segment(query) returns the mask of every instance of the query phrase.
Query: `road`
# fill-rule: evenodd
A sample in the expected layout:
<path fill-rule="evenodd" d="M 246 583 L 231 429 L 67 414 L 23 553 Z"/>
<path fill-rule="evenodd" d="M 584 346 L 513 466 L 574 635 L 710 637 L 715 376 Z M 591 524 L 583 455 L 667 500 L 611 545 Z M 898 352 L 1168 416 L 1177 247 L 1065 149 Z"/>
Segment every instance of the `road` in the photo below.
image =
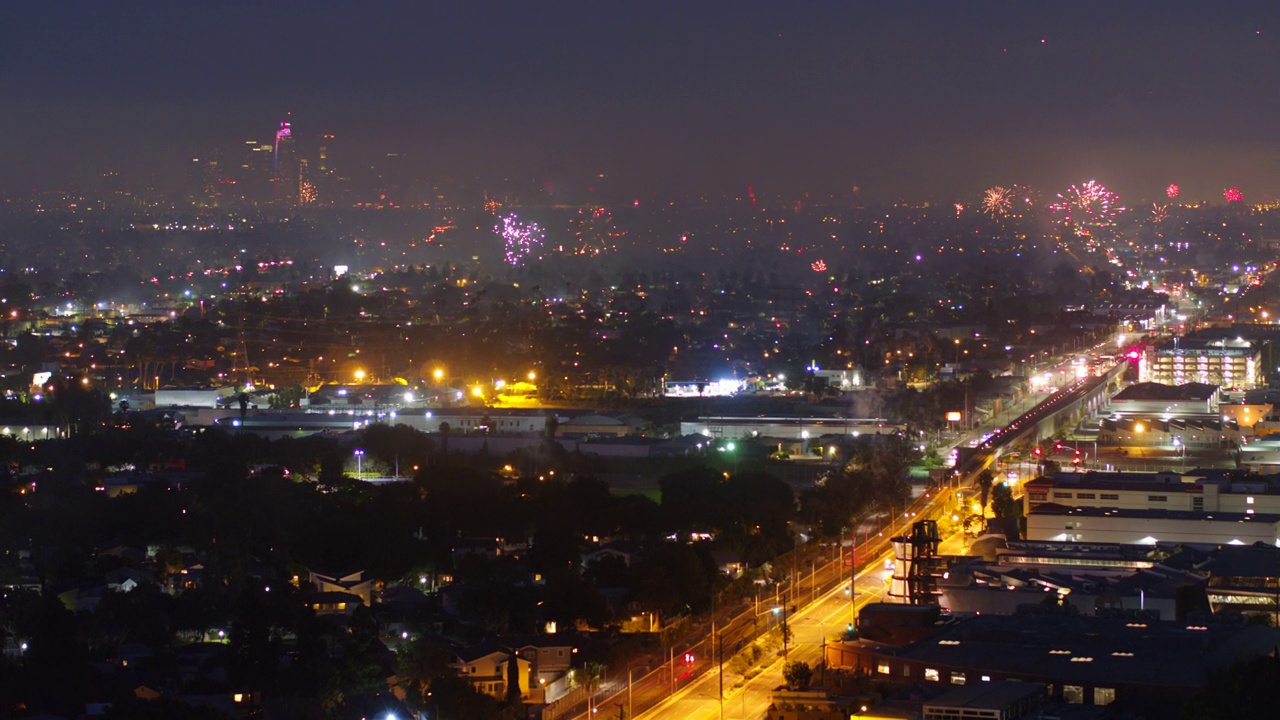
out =
<path fill-rule="evenodd" d="M 653 708 L 635 717 L 642 719 L 679 718 L 693 720 L 744 720 L 761 718 L 766 714 L 774 689 L 783 684 L 782 671 L 784 659 L 779 653 L 763 660 L 763 670 L 748 680 L 725 667 L 723 676 L 724 700 L 720 701 L 721 673 L 716 669 L 707 672 L 675 695 Z M 884 563 L 890 556 L 886 550 L 856 574 L 855 581 L 856 593 L 851 602 L 845 582 L 811 603 L 796 606 L 796 612 L 788 614 L 786 621 L 791 629 L 792 639 L 786 650 L 786 660 L 818 665 L 825 641 L 841 637 L 858 610 L 867 603 L 882 601 L 886 595 L 889 572 Z M 766 610 L 775 622 L 781 622 L 781 614 Z"/>
<path fill-rule="evenodd" d="M 667 657 L 651 660 L 615 676 L 593 693 L 592 700 L 556 713 L 554 717 L 619 718 L 738 718 L 752 720 L 765 716 L 773 690 L 783 684 L 781 652 L 770 650 L 745 678 L 730 669 L 732 655 L 759 636 L 762 629 L 773 628 L 785 619 L 793 634 L 786 650 L 787 659 L 817 665 L 825 642 L 843 634 L 863 605 L 884 599 L 888 589 L 889 537 L 907 531 L 912 521 L 942 515 L 953 510 L 954 487 L 933 489 L 918 497 L 890 519 L 890 526 L 881 532 L 863 527 L 855 531 L 864 541 L 855 549 L 859 565 L 852 602 L 848 591 L 848 568 L 830 553 L 824 559 L 810 555 L 810 571 L 792 568 L 790 581 L 781 583 L 782 593 L 799 592 L 799 597 L 759 598 L 717 614 L 723 626 L 700 626 L 702 639 L 667 649 Z M 1002 444 L 1042 414 L 1055 412 L 1094 384 L 1086 379 L 1049 398 L 1032 394 L 1001 417 L 991 419 L 958 441 L 966 443 L 975 437 L 980 451 L 989 451 Z M 958 533 L 945 539 L 939 553 L 958 555 L 966 551 L 965 539 Z M 984 463 L 972 462 L 959 469 L 961 487 L 969 485 Z M 714 649 L 721 646 L 724 664 L 717 664 Z M 998 423 L 1005 417 L 1009 418 L 1007 427 Z"/>
<path fill-rule="evenodd" d="M 786 620 L 792 631 L 792 640 L 786 649 L 786 660 L 807 662 L 812 667 L 818 665 L 826 641 L 839 638 L 854 621 L 861 606 L 886 599 L 891 571 L 885 563 L 891 559 L 887 537 L 905 530 L 904 522 L 940 513 L 951 500 L 951 491 L 927 492 L 918 498 L 893 520 L 899 525 L 881 533 L 863 535 L 864 543 L 857 550 L 860 568 L 855 577 L 853 598 L 848 592 L 848 581 L 842 582 L 812 602 L 777 603 L 789 609 Z M 765 658 L 752 677 L 743 677 L 727 667 L 735 646 L 727 643 L 723 666 L 714 665 L 670 696 L 635 717 L 650 720 L 677 718 L 696 720 L 756 720 L 766 715 L 774 689 L 784 684 L 782 673 L 784 658 L 776 651 Z M 964 555 L 968 541 L 957 531 L 942 542 L 938 552 L 945 555 Z M 1044 398 L 1029 396 L 1006 417 L 1017 418 Z M 613 712 L 609 706 L 602 707 L 596 717 L 627 717 L 620 702 Z M 996 427 L 996 417 L 988 424 L 961 438 L 980 437 Z M 780 614 L 766 607 L 763 615 L 768 623 L 781 622 Z M 678 662 L 674 657 L 665 678 L 678 671 Z M 724 635 L 732 638 L 735 632 L 730 628 Z"/>

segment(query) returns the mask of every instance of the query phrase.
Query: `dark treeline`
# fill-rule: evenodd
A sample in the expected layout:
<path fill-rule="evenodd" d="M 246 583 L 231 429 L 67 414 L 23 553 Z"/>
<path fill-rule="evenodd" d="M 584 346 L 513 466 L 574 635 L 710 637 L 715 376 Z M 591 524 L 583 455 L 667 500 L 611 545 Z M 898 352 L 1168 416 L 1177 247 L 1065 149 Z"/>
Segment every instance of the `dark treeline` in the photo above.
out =
<path fill-rule="evenodd" d="M 386 689 L 386 678 L 394 673 L 408 693 L 407 704 L 498 712 L 496 702 L 475 694 L 451 669 L 451 644 L 511 633 L 538 633 L 551 621 L 563 628 L 613 629 L 620 620 L 618 605 L 668 616 L 704 612 L 727 580 L 714 556 L 728 552 L 756 568 L 791 548 L 798 515 L 833 533 L 843 530 L 855 511 L 890 503 L 905 490 L 888 478 L 903 475 L 911 455 L 905 440 L 892 436 L 843 447 L 832 476 L 797 500 L 790 485 L 756 467 L 764 453 L 742 448 L 743 469 L 722 468 L 724 453 L 684 460 L 660 480 L 660 497 L 616 493 L 553 442 L 511 457 L 445 457 L 430 437 L 406 427 L 372 426 L 356 437 L 271 440 L 217 431 L 179 432 L 139 423 L 59 440 L 0 445 L 5 487 L 0 499 L 0 582 L 9 587 L 0 603 L 0 639 L 27 645 L 1 660 L 0 704 L 68 714 L 88 701 L 115 700 L 126 709 L 139 674 L 101 671 L 130 648 L 145 647 L 153 659 L 139 668 L 178 667 L 185 652 L 213 641 L 220 651 L 195 675 L 154 671 L 145 679 L 172 693 L 255 690 L 273 697 L 307 698 L 302 716 L 331 717 Z M 362 571 L 381 589 L 429 590 L 411 613 L 394 612 L 381 604 L 359 610 L 341 632 L 307 608 L 309 570 L 332 572 Z M 130 592 L 107 591 L 92 610 L 76 609 L 93 585 L 120 570 L 142 571 Z M 352 480 L 354 447 L 362 447 L 365 471 L 390 473 L 397 464 L 412 481 L 377 485 Z M 412 630 L 392 654 L 384 631 L 392 617 Z M 606 642 L 583 659 L 607 663 L 622 649 Z M 502 467 L 540 467 L 540 477 L 514 477 Z M 459 551 L 491 540 L 498 553 Z M 133 492 L 106 492 L 113 482 L 127 484 Z M 456 611 L 445 614 L 439 600 L 448 595 Z M 608 544 L 624 553 L 590 555 Z M 119 548 L 138 548 L 146 557 L 132 557 Z"/>

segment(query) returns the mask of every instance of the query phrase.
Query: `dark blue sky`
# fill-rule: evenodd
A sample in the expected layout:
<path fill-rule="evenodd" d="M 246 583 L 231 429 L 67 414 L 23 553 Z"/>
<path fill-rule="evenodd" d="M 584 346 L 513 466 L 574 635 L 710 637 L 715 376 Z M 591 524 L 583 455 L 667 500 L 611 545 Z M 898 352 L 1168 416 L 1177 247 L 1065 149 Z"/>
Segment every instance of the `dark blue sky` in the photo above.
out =
<path fill-rule="evenodd" d="M 129 176 L 166 171 L 218 144 L 265 137 L 288 110 L 300 132 L 334 132 L 349 152 L 400 150 L 426 175 L 536 177 L 569 184 L 600 171 L 636 193 L 727 189 L 752 184 L 760 191 L 825 191 L 859 185 L 869 197 L 950 200 L 994 184 L 1026 183 L 1055 193 L 1067 184 L 1095 177 L 1131 200 L 1155 199 L 1170 181 L 1183 185 L 1185 198 L 1219 198 L 1223 185 L 1240 184 L 1249 199 L 1280 195 L 1277 127 L 1280 116 L 1280 9 L 1272 2 L 664 2 L 447 2 L 384 0 L 9 0 L 0 6 L 0 188 L 8 190 L 71 182 L 112 167 Z"/>

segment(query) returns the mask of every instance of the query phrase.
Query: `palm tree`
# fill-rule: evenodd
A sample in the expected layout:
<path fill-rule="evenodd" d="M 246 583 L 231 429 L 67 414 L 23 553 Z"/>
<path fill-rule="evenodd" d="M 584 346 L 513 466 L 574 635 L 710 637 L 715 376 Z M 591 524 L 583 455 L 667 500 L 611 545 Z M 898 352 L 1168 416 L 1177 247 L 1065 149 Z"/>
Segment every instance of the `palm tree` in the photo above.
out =
<path fill-rule="evenodd" d="M 984 513 L 995 478 L 990 469 L 984 469 L 975 477 L 974 484 L 980 491 L 981 506 Z"/>

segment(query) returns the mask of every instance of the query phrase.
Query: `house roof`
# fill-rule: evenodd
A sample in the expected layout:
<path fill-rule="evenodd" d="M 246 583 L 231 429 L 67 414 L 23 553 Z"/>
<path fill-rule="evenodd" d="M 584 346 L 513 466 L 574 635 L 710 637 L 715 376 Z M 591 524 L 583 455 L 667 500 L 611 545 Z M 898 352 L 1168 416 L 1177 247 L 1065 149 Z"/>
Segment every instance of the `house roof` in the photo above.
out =
<path fill-rule="evenodd" d="M 496 654 L 507 656 L 511 655 L 513 651 L 511 647 L 491 640 L 487 640 L 458 649 L 455 654 L 460 663 L 472 662 Z"/>

